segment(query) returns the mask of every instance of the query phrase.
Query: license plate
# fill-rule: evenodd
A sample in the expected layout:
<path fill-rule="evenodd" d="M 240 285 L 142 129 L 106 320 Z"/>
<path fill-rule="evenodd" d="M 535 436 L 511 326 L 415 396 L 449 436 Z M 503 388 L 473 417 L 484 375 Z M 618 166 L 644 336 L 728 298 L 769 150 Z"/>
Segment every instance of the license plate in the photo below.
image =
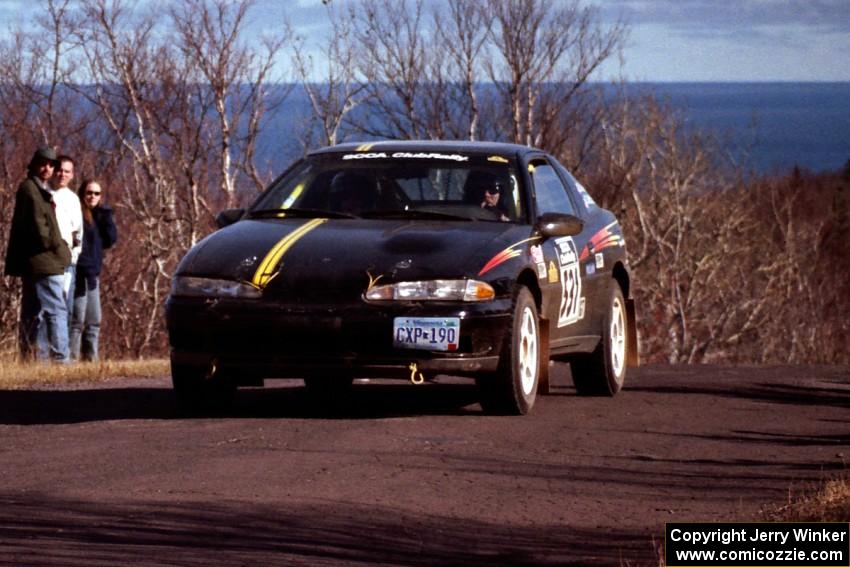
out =
<path fill-rule="evenodd" d="M 444 351 L 456 351 L 458 347 L 460 323 L 460 318 L 412 318 L 398 317 L 394 319 L 393 334 L 394 346 L 400 348 L 435 350 Z"/>

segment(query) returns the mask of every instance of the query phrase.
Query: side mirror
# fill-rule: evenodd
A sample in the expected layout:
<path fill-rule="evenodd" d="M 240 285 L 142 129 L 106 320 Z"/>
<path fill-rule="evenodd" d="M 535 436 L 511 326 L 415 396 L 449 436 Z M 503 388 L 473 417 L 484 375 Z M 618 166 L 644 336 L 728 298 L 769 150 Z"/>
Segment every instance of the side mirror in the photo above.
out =
<path fill-rule="evenodd" d="M 540 234 L 547 238 L 553 237 L 574 236 L 580 233 L 584 227 L 584 221 L 573 215 L 549 212 L 551 213 L 545 213 L 538 218 L 535 227 Z"/>
<path fill-rule="evenodd" d="M 215 222 L 218 228 L 223 228 L 232 224 L 241 219 L 245 211 L 241 207 L 236 209 L 227 209 L 217 214 L 215 218 Z"/>

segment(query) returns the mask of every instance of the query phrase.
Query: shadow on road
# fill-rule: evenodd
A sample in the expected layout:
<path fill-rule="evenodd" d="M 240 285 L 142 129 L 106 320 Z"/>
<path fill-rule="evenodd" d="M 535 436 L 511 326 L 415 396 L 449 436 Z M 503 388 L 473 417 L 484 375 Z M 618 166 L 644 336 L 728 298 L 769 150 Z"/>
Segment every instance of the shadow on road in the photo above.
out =
<path fill-rule="evenodd" d="M 702 439 L 710 441 L 718 441 L 726 443 L 743 443 L 767 445 L 782 445 L 792 447 L 825 447 L 834 446 L 839 449 L 850 445 L 850 433 L 813 434 L 793 433 L 776 433 L 752 430 L 734 430 L 727 434 L 704 435 L 691 433 L 685 434 L 666 434 L 691 439 Z"/>
<path fill-rule="evenodd" d="M 639 565 L 635 558 L 650 564 L 655 552 L 646 534 L 621 531 L 600 532 L 591 528 L 572 529 L 548 525 L 543 518 L 539 526 L 517 526 L 404 512 L 388 508 L 356 506 L 348 504 L 288 505 L 284 508 L 245 503 L 96 503 L 60 499 L 40 494 L 0 495 L 0 565 L 81 565 L 92 566 L 139 565 L 231 566 L 242 565 L 424 565 L 585 565 L 590 563 Z"/>
<path fill-rule="evenodd" d="M 239 389 L 233 407 L 214 416 L 228 418 L 282 418 L 287 417 L 310 418 L 370 419 L 411 415 L 469 415 L 481 413 L 477 391 L 473 385 L 459 384 L 427 384 L 419 386 L 405 385 L 370 384 L 355 385 L 346 400 L 332 408 L 312 399 L 302 386 Z M 187 416 L 178 411 L 171 388 L 102 387 L 79 390 L 0 390 L 0 424 L 15 424 L 20 425 L 76 423 L 94 421 L 140 419 L 175 419 L 199 416 Z"/>
<path fill-rule="evenodd" d="M 664 394 L 703 395 L 715 397 L 740 398 L 771 403 L 809 406 L 814 405 L 850 408 L 850 381 L 825 380 L 816 385 L 789 384 L 786 377 L 784 382 L 771 381 L 770 368 L 753 369 L 752 373 L 763 379 L 745 384 L 731 383 L 720 375 L 716 383 L 708 384 L 704 381 L 697 383 L 690 383 L 685 379 L 676 380 L 672 385 L 669 380 L 662 384 L 649 386 L 635 385 L 627 385 L 628 391 Z M 655 366 L 652 373 L 656 376 L 661 374 Z M 800 373 L 805 378 L 805 372 Z"/>

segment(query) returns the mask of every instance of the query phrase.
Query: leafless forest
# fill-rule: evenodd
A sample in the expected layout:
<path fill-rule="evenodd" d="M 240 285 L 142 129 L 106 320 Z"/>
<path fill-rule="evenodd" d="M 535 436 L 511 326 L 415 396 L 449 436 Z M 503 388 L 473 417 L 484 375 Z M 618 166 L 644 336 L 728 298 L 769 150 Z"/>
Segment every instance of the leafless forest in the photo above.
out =
<path fill-rule="evenodd" d="M 125 358 L 166 355 L 163 309 L 174 267 L 186 250 L 212 230 L 214 213 L 223 208 L 248 204 L 275 173 L 256 148 L 270 117 L 292 115 L 293 93 L 305 94 L 312 113 L 292 130 L 273 134 L 276 139 L 294 140 L 304 149 L 351 140 L 382 138 L 502 140 L 535 145 L 553 153 L 580 178 L 599 203 L 615 211 L 625 226 L 639 309 L 640 352 L 644 361 L 767 363 L 850 363 L 850 221 L 847 204 L 850 170 L 815 175 L 789 166 L 789 175 L 759 176 L 729 158 L 722 141 L 691 130 L 662 100 L 611 95 L 592 79 L 601 62 L 625 55 L 628 25 L 603 25 L 592 6 L 576 3 L 555 4 L 541 0 L 455 0 L 438 12 L 430 2 L 393 0 L 326 2 L 330 29 L 319 58 L 284 20 L 274 37 L 258 38 L 247 32 L 248 17 L 258 17 L 249 0 L 190 0 L 157 4 L 114 0 L 46 0 L 31 8 L 32 19 L 0 43 L 0 247 L 4 252 L 16 191 L 34 147 L 48 144 L 77 158 L 77 183 L 90 176 L 102 180 L 119 224 L 120 244 L 107 255 L 103 283 L 105 356 Z M 0 279 L 0 352 L 14 352 L 19 298 L 17 279 Z"/>

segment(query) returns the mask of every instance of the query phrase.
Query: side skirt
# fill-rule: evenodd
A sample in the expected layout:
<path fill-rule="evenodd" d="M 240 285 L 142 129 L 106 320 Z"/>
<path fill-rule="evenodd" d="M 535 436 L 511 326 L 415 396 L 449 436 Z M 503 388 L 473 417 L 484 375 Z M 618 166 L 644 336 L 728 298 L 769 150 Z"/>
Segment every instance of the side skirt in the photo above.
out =
<path fill-rule="evenodd" d="M 556 340 L 551 342 L 551 356 L 557 356 L 576 353 L 589 353 L 595 350 L 601 339 L 601 335 L 587 335 L 585 336 L 574 336 Z"/>

